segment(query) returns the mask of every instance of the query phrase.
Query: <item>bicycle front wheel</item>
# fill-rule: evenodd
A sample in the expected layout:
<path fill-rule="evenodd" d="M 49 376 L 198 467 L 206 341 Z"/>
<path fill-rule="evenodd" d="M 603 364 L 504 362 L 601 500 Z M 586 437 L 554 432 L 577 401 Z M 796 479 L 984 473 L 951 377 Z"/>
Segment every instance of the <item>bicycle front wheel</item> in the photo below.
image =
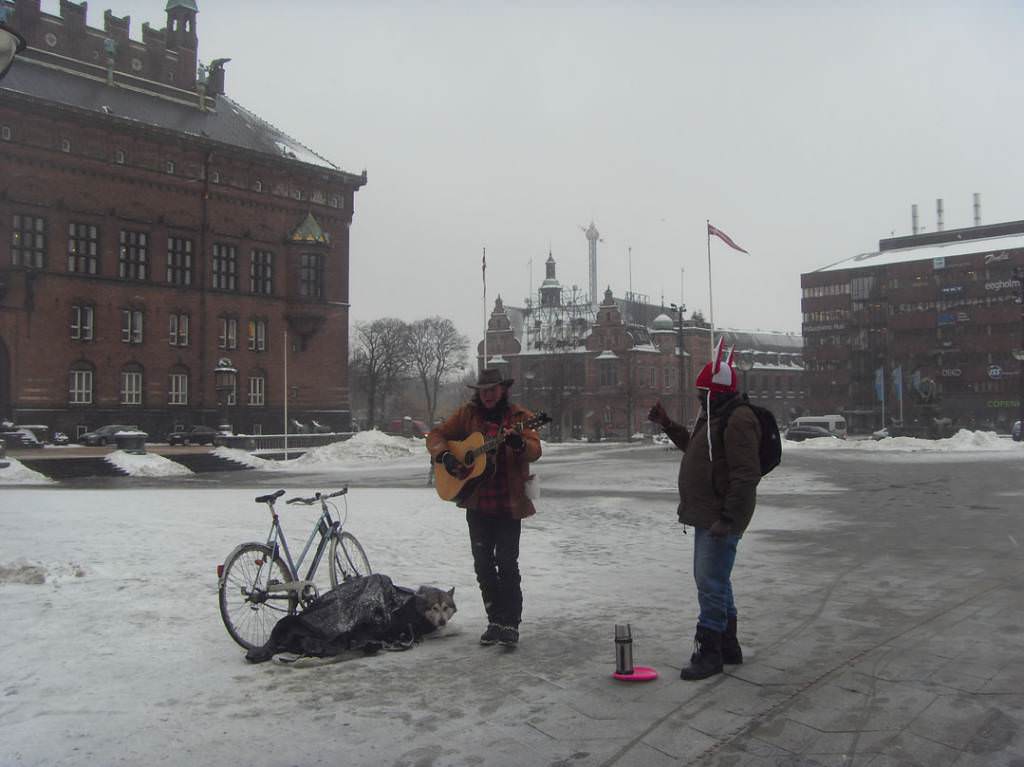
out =
<path fill-rule="evenodd" d="M 219 605 L 222 618 L 229 635 L 246 650 L 256 649 L 266 644 L 272 630 L 280 618 L 294 611 L 296 603 L 295 595 L 269 590 L 268 586 L 292 581 L 289 570 L 280 557 L 271 559 L 272 550 L 266 544 L 246 543 L 236 548 L 225 563 L 219 587 Z"/>
<path fill-rule="evenodd" d="M 330 577 L 333 588 L 354 577 L 368 576 L 372 571 L 364 549 L 355 537 L 349 531 L 332 535 L 330 551 Z"/>

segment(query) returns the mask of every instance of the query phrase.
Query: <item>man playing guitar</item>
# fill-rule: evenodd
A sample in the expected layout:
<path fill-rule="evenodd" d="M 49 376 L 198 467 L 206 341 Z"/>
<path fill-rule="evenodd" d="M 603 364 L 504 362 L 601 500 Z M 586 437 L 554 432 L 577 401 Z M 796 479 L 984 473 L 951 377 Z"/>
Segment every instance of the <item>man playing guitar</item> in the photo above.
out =
<path fill-rule="evenodd" d="M 477 391 L 473 398 L 427 435 L 426 446 L 434 461 L 442 466 L 448 474 L 460 480 L 468 476 L 470 470 L 453 453 L 449 445 L 478 433 L 497 446 L 487 457 L 488 469 L 456 499 L 458 505 L 465 508 L 476 575 L 488 620 L 488 626 L 480 638 L 481 644 L 515 647 L 518 642 L 522 607 L 521 579 L 518 561 L 522 519 L 535 514 L 535 508 L 526 491 L 530 463 L 541 457 L 540 440 L 536 430 L 525 425 L 533 415 L 525 409 L 508 401 L 508 390 L 514 379 L 503 379 L 497 369 L 484 369 L 471 387 Z"/>

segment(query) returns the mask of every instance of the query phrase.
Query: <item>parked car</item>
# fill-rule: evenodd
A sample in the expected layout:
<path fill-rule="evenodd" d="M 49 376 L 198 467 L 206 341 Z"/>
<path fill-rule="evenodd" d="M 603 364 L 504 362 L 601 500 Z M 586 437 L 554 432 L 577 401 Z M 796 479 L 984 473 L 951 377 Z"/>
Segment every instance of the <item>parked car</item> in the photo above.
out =
<path fill-rule="evenodd" d="M 212 427 L 201 425 L 197 425 L 188 429 L 180 431 L 173 432 L 167 435 L 166 440 L 169 445 L 197 445 L 208 444 L 213 445 L 218 434 L 218 430 Z"/>
<path fill-rule="evenodd" d="M 0 437 L 7 449 L 23 449 L 42 448 L 43 444 L 31 430 L 23 428 L 16 428 L 9 431 L 3 432 Z"/>
<path fill-rule="evenodd" d="M 1024 438 L 1024 434 L 1022 434 L 1022 420 L 1017 420 L 1013 425 L 1011 431 L 1011 436 L 1014 441 L 1022 441 Z"/>
<path fill-rule="evenodd" d="M 791 427 L 786 431 L 785 438 L 791 441 L 803 441 L 808 439 L 823 438 L 840 439 L 825 428 L 816 426 L 796 425 Z"/>
<path fill-rule="evenodd" d="M 92 431 L 82 434 L 78 440 L 82 445 L 93 446 L 103 446 L 114 442 L 114 435 L 122 431 L 135 431 L 137 427 L 125 425 L 112 424 L 100 427 Z"/>

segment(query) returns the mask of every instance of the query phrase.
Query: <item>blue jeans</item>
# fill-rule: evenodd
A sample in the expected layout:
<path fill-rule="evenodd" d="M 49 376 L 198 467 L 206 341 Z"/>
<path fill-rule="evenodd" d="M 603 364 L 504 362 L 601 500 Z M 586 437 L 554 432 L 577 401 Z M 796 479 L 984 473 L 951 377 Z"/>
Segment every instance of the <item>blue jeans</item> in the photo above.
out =
<path fill-rule="evenodd" d="M 716 538 L 711 536 L 708 529 L 694 528 L 694 578 L 697 586 L 700 611 L 698 625 L 717 632 L 724 632 L 729 617 L 735 618 L 737 614 L 732 591 L 731 574 L 736 555 L 737 546 L 741 536 L 734 534 Z"/>

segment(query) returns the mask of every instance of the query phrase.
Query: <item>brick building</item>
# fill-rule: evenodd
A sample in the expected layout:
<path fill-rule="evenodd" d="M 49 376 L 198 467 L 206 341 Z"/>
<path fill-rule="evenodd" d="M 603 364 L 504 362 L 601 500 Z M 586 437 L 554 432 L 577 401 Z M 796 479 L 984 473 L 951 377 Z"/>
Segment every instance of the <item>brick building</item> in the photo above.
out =
<path fill-rule="evenodd" d="M 61 0 L 59 17 L 41 12 L 39 0 L 0 0 L 0 10 L 30 43 L 0 86 L 0 409 L 0 416 L 76 434 L 105 423 L 134 423 L 155 436 L 182 425 L 218 422 L 218 398 L 212 370 L 226 357 L 239 372 L 234 390 L 226 393 L 231 423 L 239 433 L 280 432 L 286 396 L 290 417 L 343 429 L 349 426 L 348 359 L 349 234 L 355 193 L 367 179 L 341 170 L 226 96 L 224 58 L 198 68 L 197 8 L 194 0 L 169 0 L 165 29 L 142 26 L 142 43 L 129 39 L 129 20 L 105 12 L 103 30 L 86 25 L 86 4 Z"/>
<path fill-rule="evenodd" d="M 564 290 L 557 278 L 555 260 L 549 256 L 545 277 L 536 300 L 524 308 L 506 307 L 499 296 L 489 319 L 486 343 L 487 364 L 516 379 L 516 400 L 534 410 L 545 410 L 554 420 L 549 428 L 553 439 L 608 437 L 619 438 L 651 430 L 645 416 L 655 401 L 661 400 L 672 417 L 689 424 L 697 414 L 694 383 L 701 367 L 711 358 L 711 327 L 696 313 L 688 319 L 676 312 L 630 298 L 616 299 L 609 288 L 595 311 L 588 297 L 575 289 Z M 801 338 L 795 335 L 723 330 L 727 343 L 735 345 L 738 357 L 752 362 L 744 383 L 761 388 L 751 393 L 757 401 L 775 410 L 781 422 L 789 421 L 792 410 L 800 408 L 802 387 Z M 477 348 L 478 364 L 483 364 L 484 341 Z"/>
<path fill-rule="evenodd" d="M 901 389 L 903 393 L 904 421 L 916 419 L 922 402 L 957 426 L 1006 429 L 1020 408 L 1020 369 L 1012 353 L 1023 346 L 1021 331 L 1020 282 L 1014 276 L 1014 268 L 1024 266 L 1024 221 L 1018 221 L 881 239 L 878 251 L 862 254 L 802 275 L 802 309 L 810 409 L 817 413 L 845 413 L 852 430 L 868 431 L 882 426 L 882 393 L 886 403 L 886 421 L 898 420 Z M 884 375 L 884 387 L 875 384 Z"/>

